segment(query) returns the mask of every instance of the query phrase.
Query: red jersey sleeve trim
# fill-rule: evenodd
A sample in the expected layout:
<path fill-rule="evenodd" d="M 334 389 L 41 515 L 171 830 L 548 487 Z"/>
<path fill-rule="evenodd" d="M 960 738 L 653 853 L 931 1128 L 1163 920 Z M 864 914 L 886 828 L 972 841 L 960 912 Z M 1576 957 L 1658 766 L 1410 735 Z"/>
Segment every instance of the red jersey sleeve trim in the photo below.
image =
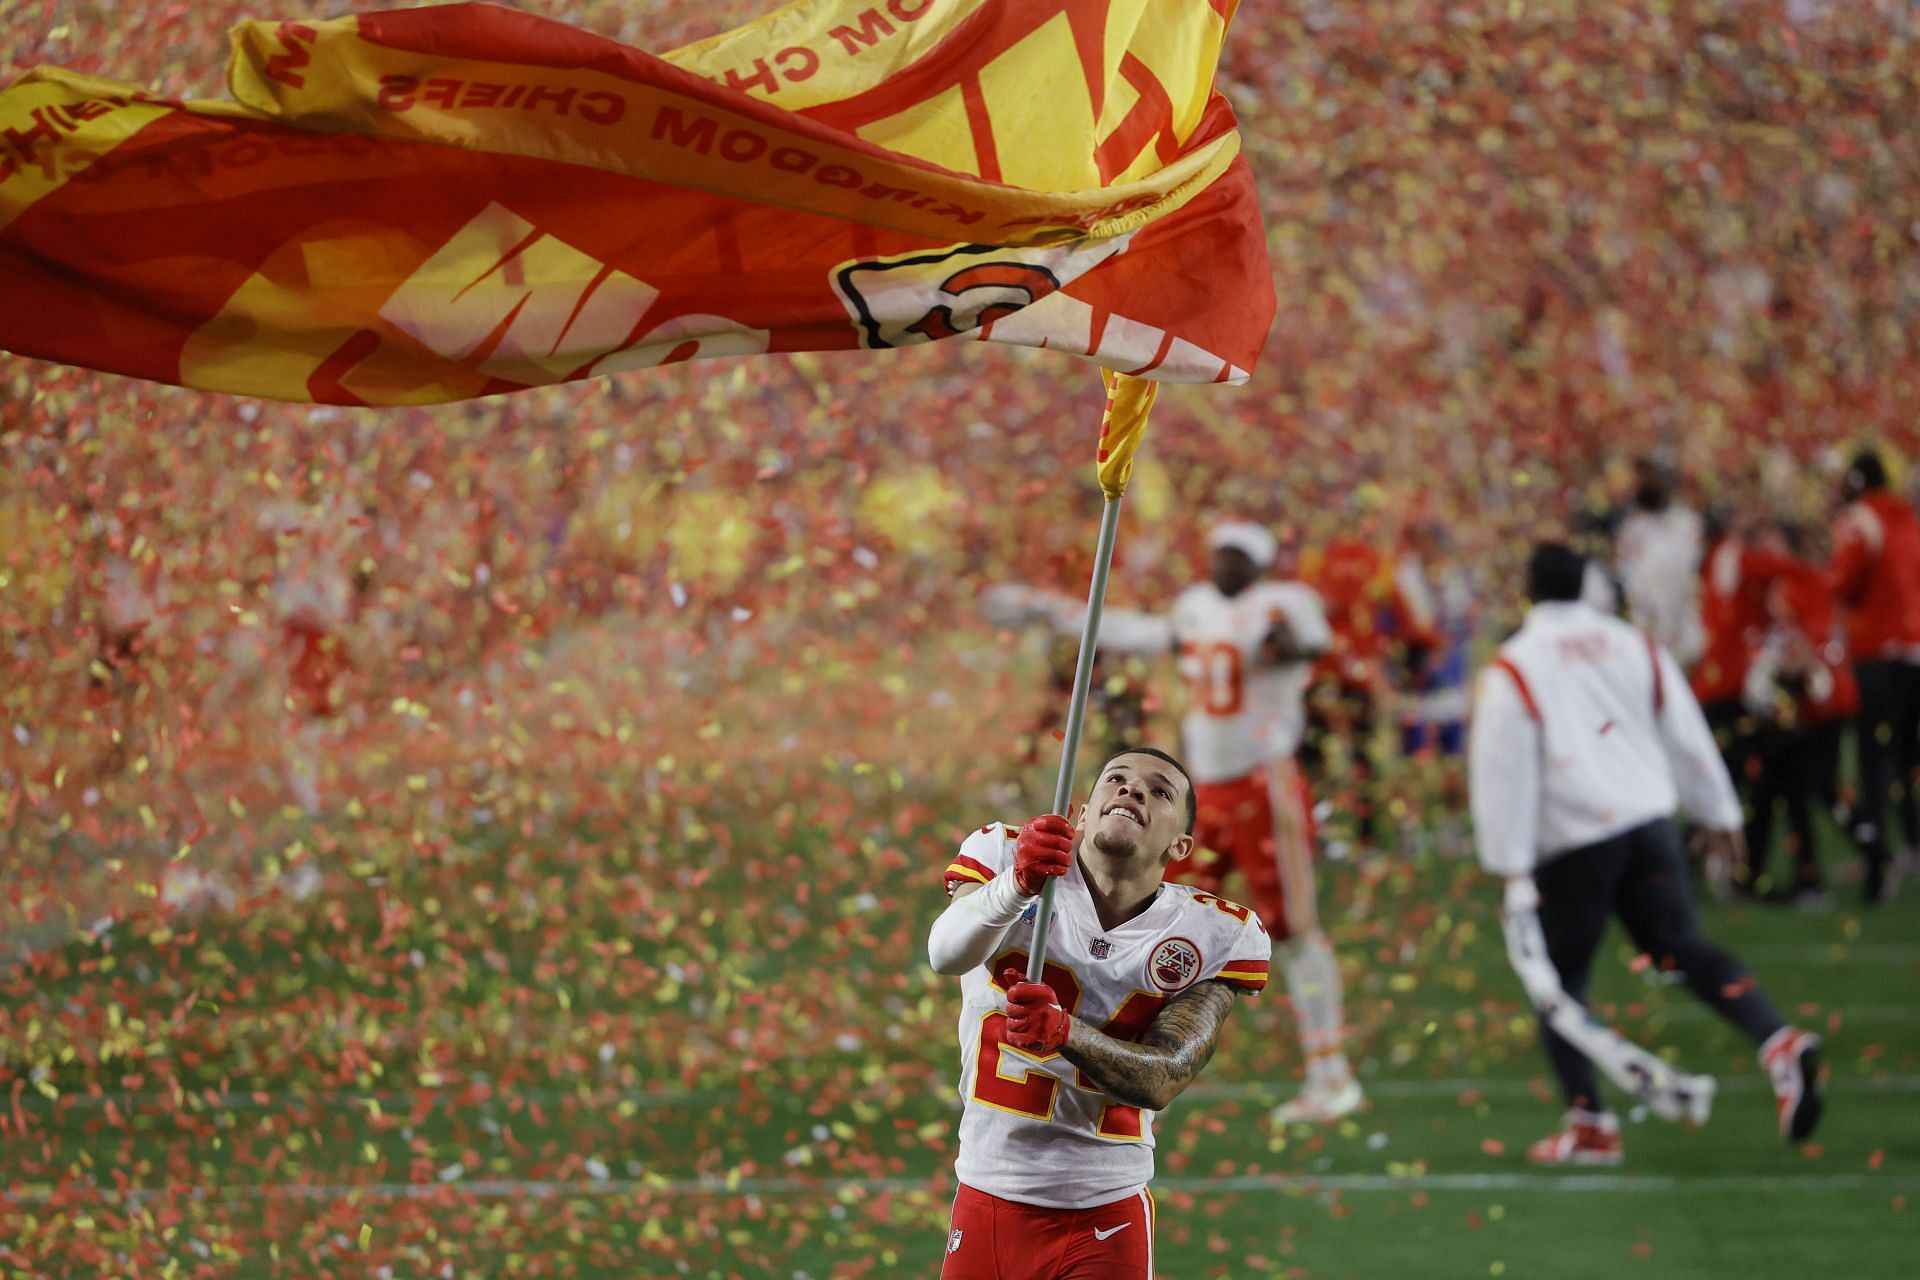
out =
<path fill-rule="evenodd" d="M 975 859 L 959 854 L 943 871 L 943 885 L 949 894 L 961 883 L 974 883 L 985 884 L 995 877 L 995 872 Z"/>
<path fill-rule="evenodd" d="M 1517 667 L 1505 657 L 1495 657 L 1491 665 L 1505 672 L 1514 683 L 1529 717 L 1537 723 L 1541 723 L 1540 711 L 1528 683 Z"/>
<path fill-rule="evenodd" d="M 1263 991 L 1269 976 L 1269 963 L 1265 961 L 1237 960 L 1229 963 L 1214 977 L 1237 988 L 1251 992 Z"/>

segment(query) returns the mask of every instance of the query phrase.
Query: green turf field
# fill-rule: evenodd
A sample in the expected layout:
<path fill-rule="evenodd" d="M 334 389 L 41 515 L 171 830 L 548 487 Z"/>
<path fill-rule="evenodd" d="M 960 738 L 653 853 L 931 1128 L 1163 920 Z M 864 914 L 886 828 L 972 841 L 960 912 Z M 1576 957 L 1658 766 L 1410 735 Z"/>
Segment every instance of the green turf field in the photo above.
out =
<path fill-rule="evenodd" d="M 759 814 L 755 842 L 693 820 L 669 840 L 613 829 L 539 839 L 478 829 L 401 861 L 344 863 L 322 896 L 178 928 L 137 920 L 39 957 L 0 980 L 8 1096 L 0 1099 L 0 1276 L 184 1275 L 870 1277 L 935 1275 L 944 1246 L 954 1119 L 953 986 L 926 970 L 921 948 L 948 833 L 924 814 L 912 830 L 855 829 L 823 835 Z M 1491 914 L 1496 892 L 1466 863 L 1427 859 L 1367 880 L 1337 866 L 1323 893 L 1344 966 L 1369 1110 L 1331 1133 L 1271 1132 L 1265 1110 L 1291 1090 L 1297 1055 L 1278 999 L 1243 1005 L 1219 1059 L 1161 1121 L 1159 1271 L 1173 1277 L 1912 1277 L 1920 1235 L 1920 893 L 1866 915 L 1843 886 L 1829 915 L 1741 905 L 1708 908 L 1710 931 L 1749 960 L 1779 1002 L 1828 1035 L 1832 1105 L 1816 1146 L 1793 1151 L 1775 1137 L 1770 1096 L 1748 1048 L 1683 994 L 1636 975 L 1618 934 L 1598 980 L 1597 1011 L 1723 1081 L 1715 1117 L 1701 1133 L 1630 1120 L 1623 1170 L 1535 1172 L 1521 1154 L 1558 1116 Z"/>

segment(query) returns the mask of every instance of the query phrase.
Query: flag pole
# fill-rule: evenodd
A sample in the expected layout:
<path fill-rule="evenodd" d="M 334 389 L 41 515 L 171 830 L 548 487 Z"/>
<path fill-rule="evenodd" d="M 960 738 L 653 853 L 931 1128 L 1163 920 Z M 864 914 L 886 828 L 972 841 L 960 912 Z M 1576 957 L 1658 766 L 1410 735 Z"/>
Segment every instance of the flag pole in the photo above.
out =
<path fill-rule="evenodd" d="M 1064 737 L 1063 750 L 1050 812 L 1064 816 L 1069 805 L 1090 688 L 1099 630 L 1118 527 L 1121 497 L 1113 494 L 1104 499 L 1093 570 Z M 1027 977 L 1032 982 L 1042 981 L 1057 878 L 1048 878 L 1041 891 L 1035 917 Z"/>

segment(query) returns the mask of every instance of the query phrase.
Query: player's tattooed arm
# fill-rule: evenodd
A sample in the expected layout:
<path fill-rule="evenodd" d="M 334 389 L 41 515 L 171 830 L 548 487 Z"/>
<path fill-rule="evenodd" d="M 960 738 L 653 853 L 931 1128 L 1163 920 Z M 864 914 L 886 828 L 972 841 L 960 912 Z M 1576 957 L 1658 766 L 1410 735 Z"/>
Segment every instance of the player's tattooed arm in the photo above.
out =
<path fill-rule="evenodd" d="M 1161 1111 L 1190 1084 L 1215 1053 L 1228 1015 L 1237 1000 L 1236 989 L 1226 983 L 1211 979 L 1170 1000 L 1138 1041 L 1123 1041 L 1104 1034 L 1076 1018 L 1071 1020 L 1063 1055 L 1084 1071 L 1105 1095 L 1125 1104 Z"/>

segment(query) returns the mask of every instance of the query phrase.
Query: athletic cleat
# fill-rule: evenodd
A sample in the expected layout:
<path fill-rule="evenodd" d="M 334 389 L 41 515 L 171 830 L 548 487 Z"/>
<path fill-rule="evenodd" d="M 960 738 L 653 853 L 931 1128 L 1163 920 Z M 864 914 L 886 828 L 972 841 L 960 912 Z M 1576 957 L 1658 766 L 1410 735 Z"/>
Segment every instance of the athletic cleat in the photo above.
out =
<path fill-rule="evenodd" d="M 1554 1166 L 1617 1166 L 1623 1162 L 1623 1146 L 1617 1117 L 1610 1113 L 1598 1113 L 1575 1109 L 1568 1112 L 1561 1130 L 1536 1142 L 1529 1147 L 1527 1157 L 1533 1164 Z"/>
<path fill-rule="evenodd" d="M 1332 1087 L 1310 1085 L 1295 1097 L 1275 1108 L 1271 1114 L 1271 1123 L 1276 1126 L 1300 1124 L 1328 1124 L 1343 1119 L 1359 1109 L 1364 1101 L 1364 1093 L 1357 1080 L 1350 1077 L 1344 1083 Z"/>
<path fill-rule="evenodd" d="M 1823 1108 L 1819 1082 L 1821 1040 L 1816 1034 L 1788 1026 L 1775 1033 L 1762 1047 L 1759 1058 L 1768 1072 L 1776 1098 L 1780 1133 L 1790 1142 L 1801 1142 L 1810 1137 L 1818 1124 Z"/>

